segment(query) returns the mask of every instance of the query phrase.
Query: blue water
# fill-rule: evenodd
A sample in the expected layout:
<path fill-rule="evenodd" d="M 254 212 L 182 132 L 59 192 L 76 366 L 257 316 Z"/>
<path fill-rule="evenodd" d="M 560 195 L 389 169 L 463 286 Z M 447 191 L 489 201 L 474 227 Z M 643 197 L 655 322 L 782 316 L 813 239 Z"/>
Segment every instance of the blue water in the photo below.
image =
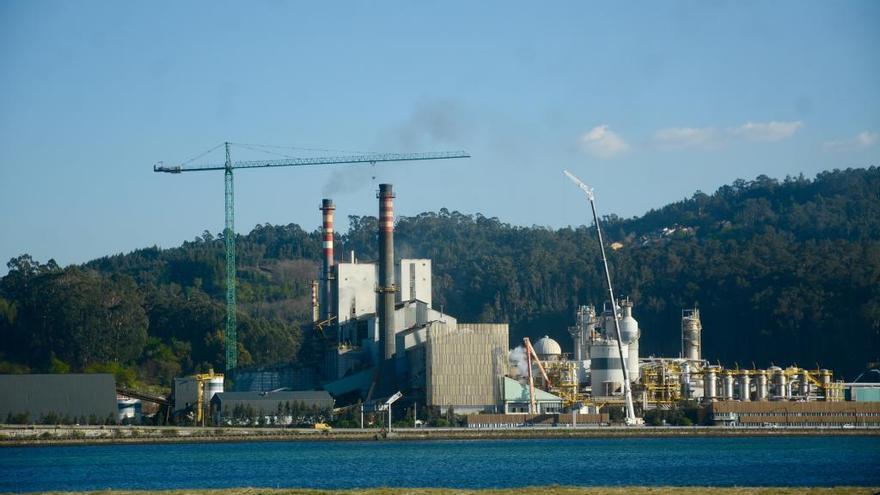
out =
<path fill-rule="evenodd" d="M 833 437 L 640 438 L 622 439 L 520 440 L 370 442 L 262 442 L 0 448 L 0 492 L 120 489 L 182 489 L 186 488 L 271 487 L 350 488 L 380 486 L 481 488 L 554 484 L 590 486 L 602 485 L 749 486 L 880 486 L 880 438 L 843 436 Z"/>

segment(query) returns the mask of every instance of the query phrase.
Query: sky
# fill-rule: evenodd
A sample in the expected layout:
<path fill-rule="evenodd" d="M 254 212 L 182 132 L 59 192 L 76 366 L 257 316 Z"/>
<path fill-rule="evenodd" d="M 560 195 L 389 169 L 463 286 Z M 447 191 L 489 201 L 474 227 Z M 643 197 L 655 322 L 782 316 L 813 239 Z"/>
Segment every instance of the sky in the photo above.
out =
<path fill-rule="evenodd" d="M 64 265 L 150 246 L 173 247 L 206 231 L 223 231 L 223 172 L 157 174 L 152 165 L 223 163 L 222 148 L 187 162 L 226 141 L 247 145 L 232 145 L 233 160 L 345 155 L 350 152 L 468 151 L 473 158 L 463 160 L 242 170 L 235 174 L 236 231 L 247 234 L 256 224 L 299 224 L 309 231 L 320 227 L 320 199 L 331 196 L 337 204 L 338 230 L 346 231 L 348 215 L 377 215 L 377 184 L 394 183 L 398 216 L 445 209 L 493 216 L 514 225 L 558 227 L 590 223 L 588 203 L 561 171 L 567 168 L 595 189 L 598 212 L 632 217 L 703 191 L 709 193 L 739 178 L 813 176 L 822 170 L 880 165 L 880 1 L 458 2 L 202 2 L 2 1 L 0 10 L 0 261 L 26 253 L 43 262 L 51 258 Z"/>

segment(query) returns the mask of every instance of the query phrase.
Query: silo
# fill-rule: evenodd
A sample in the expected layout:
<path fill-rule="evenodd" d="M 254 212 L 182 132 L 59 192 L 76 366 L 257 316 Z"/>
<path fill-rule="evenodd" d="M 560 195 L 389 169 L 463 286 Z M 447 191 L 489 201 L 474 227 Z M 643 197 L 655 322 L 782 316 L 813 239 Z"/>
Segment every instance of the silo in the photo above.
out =
<path fill-rule="evenodd" d="M 739 400 L 744 401 L 751 401 L 750 392 L 750 376 L 748 371 L 744 370 L 739 373 L 738 378 L 738 396 Z"/>
<path fill-rule="evenodd" d="M 682 310 L 682 357 L 689 360 L 696 361 L 701 360 L 701 332 L 702 328 L 700 318 L 699 309 Z"/>
<path fill-rule="evenodd" d="M 704 369 L 704 401 L 712 401 L 716 400 L 717 378 L 718 367 L 714 366 L 709 366 Z"/>
<path fill-rule="evenodd" d="M 824 397 L 824 400 L 828 401 L 829 397 L 832 380 L 832 372 L 826 369 L 822 369 L 820 372 L 820 381 L 822 389 L 822 393 Z"/>
<path fill-rule="evenodd" d="M 616 341 L 611 339 L 593 342 L 591 349 L 591 375 L 593 396 L 606 396 L 611 395 L 616 391 L 622 391 L 624 381 L 624 377 Z M 623 343 L 623 354 L 627 355 L 628 350 L 626 345 Z"/>
<path fill-rule="evenodd" d="M 760 401 L 764 401 L 768 400 L 768 378 L 766 370 L 760 370 L 757 372 L 756 389 L 756 400 Z"/>
<path fill-rule="evenodd" d="M 734 376 L 732 371 L 728 370 L 723 373 L 723 387 L 722 400 L 733 400 L 734 396 Z"/>
<path fill-rule="evenodd" d="M 224 392 L 224 375 L 216 375 L 211 378 L 207 380 L 204 386 L 204 403 L 209 405 L 211 400 L 215 394 Z"/>
<path fill-rule="evenodd" d="M 622 317 L 620 321 L 621 342 L 628 346 L 627 359 L 627 369 L 629 378 L 632 383 L 638 381 L 639 375 L 639 344 L 640 332 L 637 321 L 632 315 L 632 303 L 628 298 L 620 303 Z"/>
<path fill-rule="evenodd" d="M 784 400 L 786 397 L 787 382 L 784 370 L 778 367 L 774 366 L 768 369 L 773 385 L 771 395 L 771 399 L 776 400 Z"/>
<path fill-rule="evenodd" d="M 686 361 L 682 363 L 681 370 L 681 376 L 680 380 L 681 386 L 681 391 L 682 397 L 686 400 L 692 399 L 691 382 L 690 363 Z"/>
<path fill-rule="evenodd" d="M 798 375 L 799 379 L 799 387 L 798 392 L 801 398 L 806 398 L 809 396 L 810 388 L 809 378 L 808 371 L 803 368 Z"/>

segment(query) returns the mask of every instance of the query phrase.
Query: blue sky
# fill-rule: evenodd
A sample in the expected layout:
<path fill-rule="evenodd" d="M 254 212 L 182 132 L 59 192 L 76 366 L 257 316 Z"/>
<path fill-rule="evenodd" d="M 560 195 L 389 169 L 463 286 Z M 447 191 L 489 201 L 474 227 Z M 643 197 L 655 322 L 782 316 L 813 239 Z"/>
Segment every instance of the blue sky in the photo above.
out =
<path fill-rule="evenodd" d="M 178 164 L 224 141 L 323 149 L 328 151 L 274 149 L 295 156 L 334 155 L 349 151 L 405 152 L 466 149 L 474 158 L 444 162 L 243 171 L 236 175 L 236 230 L 246 232 L 259 223 L 297 223 L 310 230 L 318 227 L 320 198 L 332 194 L 340 215 L 376 215 L 375 190 L 380 182 L 395 183 L 398 215 L 446 209 L 497 217 L 512 224 L 558 226 L 588 223 L 588 207 L 560 171 L 567 167 L 596 189 L 599 211 L 629 217 L 740 178 L 813 174 L 826 169 L 880 165 L 880 2 L 676 2 L 55 2 L 6 0 L 0 6 L 0 261 L 23 253 L 68 264 L 151 245 L 172 247 L 207 230 L 219 232 L 223 224 L 223 173 L 154 174 L 153 163 Z M 275 158 L 236 146 L 234 159 Z M 217 151 L 196 163 L 223 161 Z"/>

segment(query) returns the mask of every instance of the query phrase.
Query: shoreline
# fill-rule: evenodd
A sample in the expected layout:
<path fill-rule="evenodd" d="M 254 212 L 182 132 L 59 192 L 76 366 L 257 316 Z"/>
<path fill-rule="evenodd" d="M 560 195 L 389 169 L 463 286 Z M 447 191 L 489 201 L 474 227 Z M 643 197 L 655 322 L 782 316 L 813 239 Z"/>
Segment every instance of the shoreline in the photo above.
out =
<path fill-rule="evenodd" d="M 621 438 L 740 437 L 803 436 L 880 436 L 880 428 L 784 428 L 706 427 L 619 427 L 614 426 L 592 427 L 542 427 L 482 429 L 472 428 L 399 428 L 386 435 L 378 429 L 337 429 L 327 432 L 310 429 L 279 428 L 139 426 L 20 426 L 0 425 L 0 447 L 103 445 L 126 444 L 210 443 L 249 442 L 306 441 L 315 442 L 462 440 Z"/>

